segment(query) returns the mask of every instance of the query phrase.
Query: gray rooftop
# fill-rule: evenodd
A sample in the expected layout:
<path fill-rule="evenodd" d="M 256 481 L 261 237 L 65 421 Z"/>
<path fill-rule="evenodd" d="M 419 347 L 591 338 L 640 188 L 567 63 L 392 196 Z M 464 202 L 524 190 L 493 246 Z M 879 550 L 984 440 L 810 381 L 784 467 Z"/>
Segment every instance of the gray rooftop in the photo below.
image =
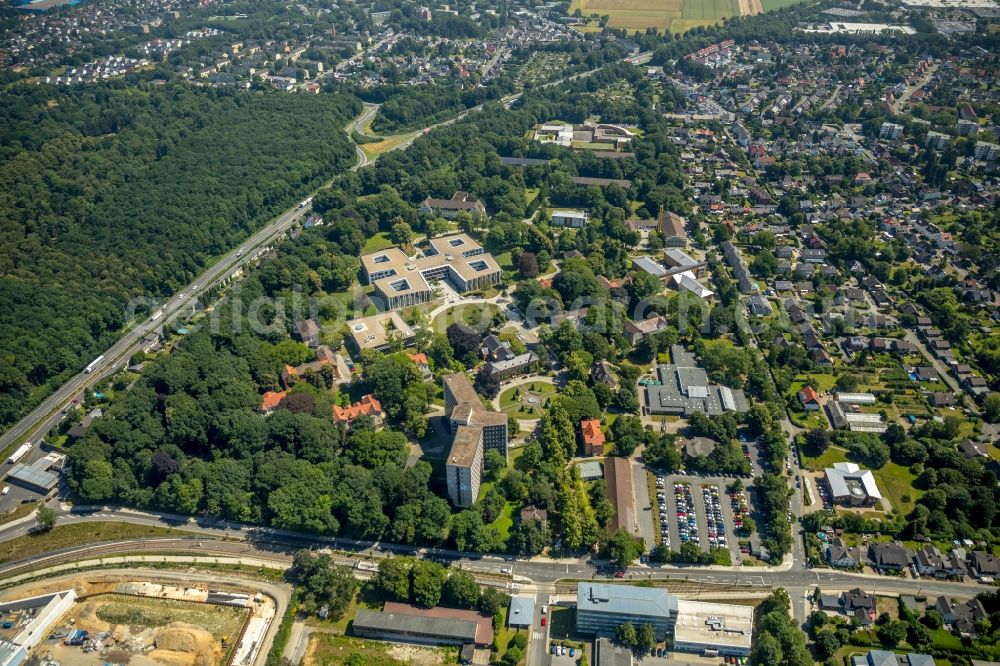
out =
<path fill-rule="evenodd" d="M 477 623 L 467 620 L 431 617 L 399 613 L 388 613 L 363 609 L 358 611 L 353 623 L 354 630 L 414 634 L 426 636 L 436 636 L 469 643 L 476 643 Z"/>
<path fill-rule="evenodd" d="M 534 597 L 522 596 L 512 596 L 507 619 L 509 626 L 527 627 L 531 625 L 534 617 L 535 601 Z"/>
<path fill-rule="evenodd" d="M 9 472 L 7 478 L 15 483 L 27 484 L 33 486 L 50 490 L 58 484 L 59 474 L 46 470 L 43 466 L 29 465 L 18 463 L 13 466 Z"/>
<path fill-rule="evenodd" d="M 633 265 L 643 271 L 658 277 L 666 276 L 668 270 L 658 262 L 647 256 L 641 256 L 633 259 Z"/>
<path fill-rule="evenodd" d="M 639 587 L 635 586 L 598 583 L 578 582 L 577 609 L 606 613 L 666 618 L 677 615 L 677 599 L 663 589 Z"/>
<path fill-rule="evenodd" d="M 598 479 L 603 478 L 603 469 L 600 462 L 592 460 L 578 463 L 581 477 L 585 480 Z"/>
<path fill-rule="evenodd" d="M 656 372 L 661 385 L 649 385 L 645 387 L 646 404 L 652 413 L 686 415 L 699 411 L 712 415 L 719 415 L 726 411 L 745 412 L 747 408 L 747 402 L 743 390 L 710 384 L 707 374 L 703 369 L 697 366 L 695 357 L 678 344 L 671 348 L 672 364 L 661 364 Z"/>

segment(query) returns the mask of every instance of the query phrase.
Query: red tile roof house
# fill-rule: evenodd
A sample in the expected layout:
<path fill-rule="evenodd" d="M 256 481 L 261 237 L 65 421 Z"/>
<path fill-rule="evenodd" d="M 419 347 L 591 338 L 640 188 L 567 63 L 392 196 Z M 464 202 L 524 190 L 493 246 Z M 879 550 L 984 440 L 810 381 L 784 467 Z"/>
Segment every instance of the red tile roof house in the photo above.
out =
<path fill-rule="evenodd" d="M 381 420 L 383 413 L 380 402 L 371 394 L 367 394 L 359 401 L 347 407 L 342 407 L 335 405 L 332 408 L 332 417 L 334 422 L 348 424 L 360 416 L 368 416 L 376 420 Z"/>
<path fill-rule="evenodd" d="M 270 414 L 279 406 L 281 402 L 287 395 L 287 391 L 276 392 L 272 391 L 268 391 L 263 394 L 260 410 L 265 414 Z"/>
<path fill-rule="evenodd" d="M 807 411 L 819 410 L 820 408 L 819 397 L 815 390 L 810 386 L 805 386 L 798 394 L 799 400 Z"/>
<path fill-rule="evenodd" d="M 585 455 L 590 456 L 601 456 L 604 452 L 604 447 L 606 440 L 605 436 L 601 429 L 600 421 L 596 420 L 585 420 L 581 422 L 581 435 L 583 442 Z"/>

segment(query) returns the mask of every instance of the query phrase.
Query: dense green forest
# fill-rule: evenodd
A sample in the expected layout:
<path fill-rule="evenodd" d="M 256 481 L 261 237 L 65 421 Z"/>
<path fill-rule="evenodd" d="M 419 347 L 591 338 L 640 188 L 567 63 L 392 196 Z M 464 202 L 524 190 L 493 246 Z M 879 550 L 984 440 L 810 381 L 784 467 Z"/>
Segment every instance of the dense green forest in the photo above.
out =
<path fill-rule="evenodd" d="M 0 114 L 0 240 L 5 248 L 0 260 L 0 424 L 10 423 L 44 396 L 52 386 L 79 370 L 113 339 L 123 324 L 127 303 L 138 296 L 166 296 L 194 276 L 212 257 L 226 251 L 296 199 L 350 166 L 355 155 L 341 128 L 361 107 L 357 99 L 348 95 L 288 96 L 193 88 L 189 86 L 135 87 L 131 81 L 56 92 L 46 87 L 16 88 L 7 93 Z"/>

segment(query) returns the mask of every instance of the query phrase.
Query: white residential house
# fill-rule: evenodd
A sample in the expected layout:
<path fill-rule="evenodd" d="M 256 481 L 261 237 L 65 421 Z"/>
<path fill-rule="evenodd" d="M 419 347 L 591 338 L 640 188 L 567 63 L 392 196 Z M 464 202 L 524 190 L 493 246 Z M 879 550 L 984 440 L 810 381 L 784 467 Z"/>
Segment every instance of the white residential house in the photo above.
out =
<path fill-rule="evenodd" d="M 551 225 L 561 227 L 582 228 L 589 218 L 589 214 L 585 211 L 573 210 L 556 210 L 552 212 Z"/>

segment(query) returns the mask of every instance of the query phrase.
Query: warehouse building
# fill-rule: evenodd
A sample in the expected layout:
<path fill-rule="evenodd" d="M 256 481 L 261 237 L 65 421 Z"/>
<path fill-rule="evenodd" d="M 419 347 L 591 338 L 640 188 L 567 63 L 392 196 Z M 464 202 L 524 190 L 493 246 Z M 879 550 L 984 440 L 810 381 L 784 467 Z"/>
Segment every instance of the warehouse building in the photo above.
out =
<path fill-rule="evenodd" d="M 470 663 L 477 648 L 486 650 L 492 644 L 494 636 L 491 618 L 473 611 L 439 607 L 425 609 L 401 603 L 387 602 L 382 611 L 359 610 L 352 624 L 352 632 L 357 636 L 371 639 L 420 644 L 461 646 L 459 663 Z"/>
<path fill-rule="evenodd" d="M 581 634 L 590 635 L 598 634 L 613 635 L 619 625 L 628 622 L 635 624 L 650 624 L 658 641 L 664 640 L 672 629 L 678 613 L 678 599 L 663 589 L 638 587 L 634 586 L 579 582 L 577 600 L 576 631 Z"/>
<path fill-rule="evenodd" d="M 703 654 L 707 656 L 746 656 L 750 655 L 754 608 L 749 606 L 680 600 L 677 603 L 677 617 L 674 629 L 673 645 L 675 650 Z"/>
<path fill-rule="evenodd" d="M 11 468 L 7 476 L 7 481 L 42 495 L 47 495 L 56 488 L 59 482 L 61 470 L 65 461 L 65 455 L 54 452 L 50 453 L 30 464 L 18 463 Z"/>

